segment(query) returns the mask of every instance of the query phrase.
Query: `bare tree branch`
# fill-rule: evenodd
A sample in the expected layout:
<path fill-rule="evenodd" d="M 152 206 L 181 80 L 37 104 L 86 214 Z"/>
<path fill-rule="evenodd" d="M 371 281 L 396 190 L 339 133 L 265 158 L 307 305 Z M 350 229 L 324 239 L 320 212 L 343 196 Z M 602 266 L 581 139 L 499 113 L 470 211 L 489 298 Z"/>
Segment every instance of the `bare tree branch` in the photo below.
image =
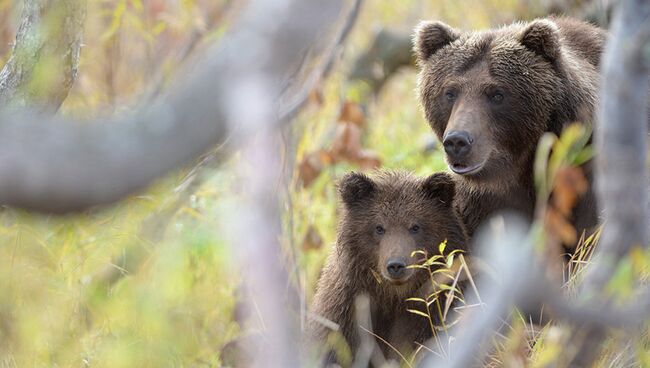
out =
<path fill-rule="evenodd" d="M 256 72 L 263 72 L 276 82 L 299 59 L 299 55 L 338 15 L 338 2 L 303 2 L 292 4 L 287 22 L 268 24 L 270 14 L 260 14 L 261 5 L 252 6 L 232 33 L 223 39 L 221 44 L 198 68 L 199 72 L 190 76 L 170 92 L 166 98 L 142 108 L 131 116 L 103 121 L 83 123 L 59 119 L 52 120 L 19 113 L 4 113 L 0 115 L 0 203 L 45 212 L 62 213 L 113 202 L 148 185 L 151 181 L 191 160 L 228 137 L 239 143 L 245 136 L 243 126 L 228 127 L 223 122 L 231 118 L 225 114 L 234 101 L 253 97 L 234 95 L 234 87 Z M 281 1 L 280 8 L 286 5 Z"/>
<path fill-rule="evenodd" d="M 612 276 L 621 260 L 635 246 L 648 247 L 648 181 L 647 168 L 648 106 L 648 72 L 650 68 L 650 59 L 647 55 L 650 48 L 650 2 L 639 0 L 624 0 L 616 11 L 612 27 L 612 34 L 605 51 L 603 63 L 603 79 L 595 138 L 598 151 L 596 162 L 598 200 L 605 212 L 606 222 L 596 255 L 595 264 L 589 268 L 583 284 L 583 299 L 600 304 L 608 304 L 602 300 L 603 288 Z M 607 331 L 602 327 L 591 325 L 587 331 L 586 336 L 572 362 L 572 366 L 590 366 L 597 357 Z M 640 304 L 650 306 L 650 296 L 647 292 Z M 649 316 L 648 312 L 639 316 L 641 321 Z"/>
<path fill-rule="evenodd" d="M 300 83 L 296 83 L 298 88 L 286 88 L 281 99 L 282 104 L 279 110 L 280 121 L 288 121 L 294 118 L 308 100 L 310 92 L 317 87 L 320 82 L 328 75 L 344 43 L 352 29 L 358 17 L 363 1 L 361 0 L 354 0 L 351 4 L 349 12 L 343 20 L 337 33 L 326 46 L 318 63 Z M 307 65 L 308 63 L 302 64 Z"/>
<path fill-rule="evenodd" d="M 309 71 L 305 78 L 291 78 L 290 84 L 285 87 L 279 100 L 278 109 L 278 121 L 283 124 L 294 119 L 308 101 L 310 92 L 316 88 L 328 75 L 353 26 L 356 22 L 363 0 L 353 0 L 349 11 L 342 20 L 338 30 L 328 43 L 323 51 L 311 55 L 317 60 L 305 59 L 301 66 Z M 204 156 L 198 163 L 185 177 L 177 188 L 177 193 L 188 195 L 194 191 L 201 183 L 200 176 L 201 170 L 206 167 L 216 167 L 225 157 L 229 157 L 229 153 L 232 149 L 232 145 L 227 141 L 221 146 Z"/>
<path fill-rule="evenodd" d="M 595 137 L 598 154 L 596 160 L 598 200 L 606 215 L 606 224 L 599 244 L 598 267 L 590 268 L 584 284 L 585 293 L 599 291 L 612 275 L 621 258 L 634 246 L 646 247 L 648 243 L 647 225 L 648 213 L 648 187 L 647 162 L 648 112 L 647 108 L 648 74 L 650 70 L 650 59 L 647 55 L 650 47 L 650 5 L 647 1 L 629 0 L 623 2 L 617 13 L 612 29 L 612 35 L 605 52 L 603 63 L 603 78 Z"/>
<path fill-rule="evenodd" d="M 410 32 L 382 28 L 377 33 L 374 39 L 368 49 L 359 55 L 355 62 L 348 78 L 351 80 L 360 80 L 368 83 L 370 89 L 373 94 L 378 94 L 389 79 L 401 68 L 415 65 L 414 58 L 412 51 L 412 36 Z"/>
<path fill-rule="evenodd" d="M 485 343 L 499 327 L 501 321 L 505 320 L 512 306 L 519 303 L 529 290 L 532 272 L 532 245 L 527 237 L 527 226 L 521 219 L 497 217 L 490 220 L 478 235 L 475 244 L 476 249 L 487 253 L 487 266 L 500 276 L 498 280 L 492 280 L 482 277 L 478 289 L 482 292 L 481 299 L 485 303 L 481 308 L 477 308 L 464 315 L 461 325 L 453 330 L 453 339 L 450 343 L 450 352 L 444 354 L 450 358 L 437 358 L 432 354 L 427 355 L 419 366 L 428 367 L 462 368 L 473 366 L 477 362 L 481 362 L 487 351 Z M 468 305 L 480 304 L 478 296 L 474 295 Z"/>
<path fill-rule="evenodd" d="M 539 311 L 542 306 L 548 308 L 551 315 L 561 322 L 572 324 L 575 330 L 588 331 L 596 329 L 603 332 L 610 328 L 637 329 L 641 323 L 650 317 L 650 292 L 644 290 L 634 302 L 626 306 L 618 307 L 586 301 L 569 300 L 563 296 L 560 286 L 546 278 L 543 267 L 536 259 L 530 234 L 526 236 L 526 226 L 515 219 L 496 217 L 491 220 L 477 238 L 476 249 L 486 251 L 486 264 L 490 271 L 486 274 L 497 275 L 497 280 L 483 276 L 480 280 L 481 297 L 485 302 L 484 308 L 474 310 L 464 317 L 461 325 L 452 332 L 451 346 L 448 359 L 438 358 L 432 355 L 426 356 L 419 366 L 430 367 L 467 367 L 481 362 L 489 350 L 489 339 L 506 323 L 512 308 L 517 307 L 524 311 Z M 469 301 L 470 305 L 480 304 L 475 296 Z M 590 366 L 579 363 L 576 367 Z"/>
<path fill-rule="evenodd" d="M 296 294 L 283 292 L 289 280 L 281 258 L 280 234 L 282 229 L 279 200 L 276 184 L 281 182 L 282 168 L 280 156 L 280 131 L 276 129 L 279 124 L 277 106 L 273 97 L 280 93 L 279 85 L 270 76 L 277 76 L 263 69 L 241 74 L 237 84 L 232 86 L 232 98 L 225 107 L 227 121 L 234 128 L 241 129 L 241 136 L 255 136 L 255 140 L 244 146 L 241 157 L 247 164 L 238 165 L 239 176 L 246 185 L 245 195 L 237 203 L 237 209 L 232 216 L 232 223 L 227 226 L 233 247 L 237 252 L 240 263 L 244 270 L 248 289 L 254 298 L 264 326 L 265 340 L 248 345 L 248 355 L 254 359 L 252 367 L 298 367 L 300 355 L 294 347 L 300 346 L 298 338 L 297 299 Z M 272 7 L 259 14 L 256 24 L 268 22 L 284 24 L 294 21 L 295 15 L 283 18 L 281 14 L 273 14 Z M 333 20 L 333 14 L 327 15 L 332 9 L 325 8 L 313 14 Z M 259 39 L 239 44 L 263 47 Z M 334 3 L 338 11 L 340 3 L 328 2 L 331 7 Z M 297 4 L 305 0 L 295 0 Z M 277 124 L 266 124 L 271 121 Z"/>
<path fill-rule="evenodd" d="M 264 339 L 251 340 L 244 346 L 246 355 L 253 361 L 251 367 L 299 367 L 299 355 L 293 347 L 298 346 L 297 299 L 293 293 L 284 293 L 290 281 L 282 260 L 280 203 L 275 183 L 280 183 L 281 171 L 279 131 L 266 122 L 276 120 L 272 99 L 268 98 L 270 90 L 269 81 L 260 76 L 251 76 L 260 82 L 247 81 L 236 87 L 256 99 L 255 106 L 240 118 L 241 109 L 251 107 L 246 99 L 241 99 L 230 109 L 238 118 L 229 120 L 233 124 L 244 123 L 248 132 L 256 137 L 255 141 L 243 148 L 242 155 L 243 162 L 238 165 L 238 173 L 242 182 L 248 183 L 245 193 L 237 202 L 237 210 L 232 214 L 227 227 L 231 245 L 238 257 L 240 266 L 245 271 L 244 278 L 252 300 L 248 300 L 248 310 L 258 310 L 264 329 Z M 251 173 L 250 167 L 256 168 Z"/>
<path fill-rule="evenodd" d="M 86 0 L 25 0 L 20 25 L 17 33 L 12 55 L 0 73 L 0 106 L 8 105 L 18 108 L 39 106 L 35 109 L 42 111 L 55 112 L 64 101 L 76 78 L 86 12 Z M 51 80 L 47 77 L 56 76 Z"/>
<path fill-rule="evenodd" d="M 192 30 L 187 41 L 182 46 L 173 56 L 173 63 L 180 65 L 187 61 L 197 50 L 207 34 L 212 31 L 215 26 L 221 22 L 227 22 L 237 12 L 238 6 L 235 6 L 235 1 L 227 1 L 220 10 L 218 16 L 214 14 L 206 14 L 203 21 L 204 23 L 202 27 Z M 158 69 L 152 79 L 152 81 L 148 87 L 148 91 L 144 94 L 143 101 L 148 102 L 156 99 L 164 89 L 167 78 L 165 69 L 159 64 Z"/>
<path fill-rule="evenodd" d="M 353 0 L 349 10 L 338 27 L 338 31 L 332 36 L 327 49 L 318 55 L 318 63 L 314 67 L 314 60 L 308 59 L 304 61 L 310 65 L 308 77 L 303 80 L 297 81 L 295 88 L 285 89 L 277 109 L 279 111 L 278 122 L 282 124 L 290 121 L 298 113 L 308 99 L 310 93 L 327 75 L 331 65 L 335 60 L 339 50 L 344 44 L 351 29 L 357 18 L 362 0 Z M 203 157 L 199 161 L 184 177 L 174 191 L 174 197 L 161 205 L 159 210 L 147 217 L 140 233 L 140 238 L 156 243 L 162 238 L 168 223 L 179 209 L 186 204 L 190 197 L 204 182 L 207 177 L 204 172 L 206 168 L 216 168 L 228 158 L 235 147 L 227 141 Z M 121 254 L 108 266 L 100 271 L 94 278 L 95 287 L 108 287 L 125 275 L 137 270 L 145 259 L 146 252 L 142 248 L 137 248 L 126 254 Z M 121 269 L 117 268 L 113 264 L 122 265 Z"/>

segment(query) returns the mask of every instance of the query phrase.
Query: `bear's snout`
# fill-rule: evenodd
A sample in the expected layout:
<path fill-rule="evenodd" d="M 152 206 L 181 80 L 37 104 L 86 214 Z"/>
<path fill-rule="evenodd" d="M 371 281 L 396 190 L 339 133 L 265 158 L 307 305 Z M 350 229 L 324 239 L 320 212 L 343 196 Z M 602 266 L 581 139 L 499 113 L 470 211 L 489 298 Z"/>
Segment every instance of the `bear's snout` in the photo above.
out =
<path fill-rule="evenodd" d="M 479 102 L 473 93 L 462 98 L 458 103 L 448 122 L 445 133 L 442 137 L 442 141 L 447 161 L 451 170 L 457 174 L 467 176 L 478 173 L 486 162 L 490 155 L 490 151 L 493 144 L 489 133 L 488 121 L 485 117 L 487 113 Z"/>
<path fill-rule="evenodd" d="M 401 278 L 404 273 L 406 269 L 406 265 L 404 261 L 402 260 L 389 260 L 387 264 L 387 270 L 389 275 L 394 278 Z"/>
<path fill-rule="evenodd" d="M 444 150 L 451 160 L 459 160 L 464 158 L 470 153 L 473 141 L 472 137 L 471 137 L 469 132 L 462 130 L 458 131 L 450 131 L 445 137 L 443 141 Z"/>
<path fill-rule="evenodd" d="M 407 281 L 407 279 L 412 275 L 412 270 L 407 267 L 406 259 L 402 258 L 391 258 L 386 262 L 386 266 L 384 274 L 387 279 L 391 282 L 397 284 L 401 284 Z"/>

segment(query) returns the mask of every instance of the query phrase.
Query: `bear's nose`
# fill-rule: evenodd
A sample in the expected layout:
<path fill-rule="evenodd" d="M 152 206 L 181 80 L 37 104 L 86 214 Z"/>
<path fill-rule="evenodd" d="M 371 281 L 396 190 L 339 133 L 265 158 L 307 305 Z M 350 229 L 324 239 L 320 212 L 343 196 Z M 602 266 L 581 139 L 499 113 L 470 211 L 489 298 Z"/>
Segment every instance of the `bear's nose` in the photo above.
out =
<path fill-rule="evenodd" d="M 403 260 L 399 260 L 393 259 L 394 260 L 389 260 L 387 263 L 387 269 L 389 276 L 396 279 L 400 278 L 405 274 L 406 266 L 405 262 Z"/>
<path fill-rule="evenodd" d="M 445 151 L 450 158 L 461 158 L 465 156 L 469 153 L 471 148 L 472 142 L 469 132 L 465 131 L 451 131 L 444 137 L 443 144 Z"/>

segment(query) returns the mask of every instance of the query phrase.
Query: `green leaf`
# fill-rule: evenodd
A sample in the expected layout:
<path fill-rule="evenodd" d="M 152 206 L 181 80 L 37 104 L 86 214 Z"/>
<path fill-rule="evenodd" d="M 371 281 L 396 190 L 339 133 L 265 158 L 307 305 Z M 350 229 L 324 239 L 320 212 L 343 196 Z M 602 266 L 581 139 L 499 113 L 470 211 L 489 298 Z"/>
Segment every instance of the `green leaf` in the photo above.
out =
<path fill-rule="evenodd" d="M 435 263 L 439 260 L 443 258 L 443 257 L 438 255 L 436 256 L 431 257 L 424 262 L 423 265 L 428 266 L 429 266 Z"/>
<path fill-rule="evenodd" d="M 452 254 L 447 258 L 446 267 L 450 269 L 453 265 L 454 259 L 454 255 Z"/>
<path fill-rule="evenodd" d="M 447 239 L 446 239 L 441 243 L 439 245 L 439 253 L 442 254 L 443 254 L 445 249 L 447 245 Z"/>
<path fill-rule="evenodd" d="M 461 249 L 457 249 L 453 250 L 452 252 L 450 252 L 448 256 L 454 255 L 459 253 L 463 253 L 464 251 Z"/>
<path fill-rule="evenodd" d="M 446 265 L 445 263 L 437 261 L 430 261 L 432 262 L 427 261 L 424 265 L 425 266 L 434 266 L 445 267 Z"/>
<path fill-rule="evenodd" d="M 448 285 L 444 284 L 440 284 L 439 287 L 442 290 L 450 290 L 456 292 L 458 292 L 458 289 L 456 287 L 452 287 Z"/>

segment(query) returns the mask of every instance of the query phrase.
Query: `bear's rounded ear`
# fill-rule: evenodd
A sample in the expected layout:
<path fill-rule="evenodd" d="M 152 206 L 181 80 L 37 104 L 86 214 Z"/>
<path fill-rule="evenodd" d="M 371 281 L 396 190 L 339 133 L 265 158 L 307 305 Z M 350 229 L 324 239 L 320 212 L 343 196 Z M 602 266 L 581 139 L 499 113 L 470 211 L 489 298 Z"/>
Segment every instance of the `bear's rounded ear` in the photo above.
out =
<path fill-rule="evenodd" d="M 347 205 L 354 205 L 370 197 L 376 189 L 375 184 L 369 177 L 360 173 L 352 172 L 345 175 L 339 183 L 339 193 L 343 201 Z"/>
<path fill-rule="evenodd" d="M 520 37 L 521 42 L 525 47 L 548 60 L 552 62 L 556 60 L 560 55 L 560 47 L 561 49 L 559 29 L 556 24 L 549 20 L 543 19 L 539 19 L 531 22 L 524 30 Z"/>
<path fill-rule="evenodd" d="M 437 51 L 443 47 L 451 43 L 460 37 L 460 33 L 451 27 L 444 23 L 439 21 L 423 21 L 416 27 L 413 38 L 414 52 L 415 52 L 418 60 L 421 63 L 425 61 Z"/>
<path fill-rule="evenodd" d="M 455 183 L 450 175 L 446 173 L 435 173 L 425 179 L 422 184 L 422 188 L 426 196 L 431 199 L 435 199 L 439 200 L 447 205 L 452 205 L 455 194 Z"/>

